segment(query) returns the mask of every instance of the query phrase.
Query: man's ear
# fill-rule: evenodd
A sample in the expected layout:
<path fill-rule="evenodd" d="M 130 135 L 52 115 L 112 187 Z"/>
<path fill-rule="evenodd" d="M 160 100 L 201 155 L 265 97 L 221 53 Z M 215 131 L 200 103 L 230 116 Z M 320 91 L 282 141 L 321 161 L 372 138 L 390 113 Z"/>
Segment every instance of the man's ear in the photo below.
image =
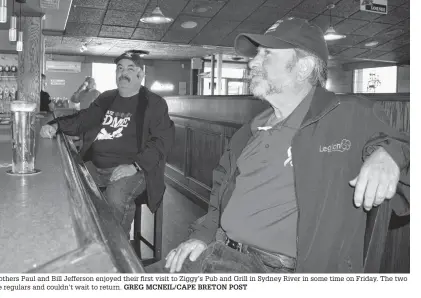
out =
<path fill-rule="evenodd" d="M 307 79 L 312 73 L 315 67 L 315 60 L 311 57 L 306 57 L 299 59 L 299 61 L 297 62 L 298 70 L 298 79 L 299 81 L 303 81 Z"/>

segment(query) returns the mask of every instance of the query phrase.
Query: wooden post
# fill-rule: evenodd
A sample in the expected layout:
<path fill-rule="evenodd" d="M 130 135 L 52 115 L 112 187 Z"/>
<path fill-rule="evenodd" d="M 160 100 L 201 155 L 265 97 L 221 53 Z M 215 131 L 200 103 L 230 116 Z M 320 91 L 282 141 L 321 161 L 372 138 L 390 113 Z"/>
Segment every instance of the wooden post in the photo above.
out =
<path fill-rule="evenodd" d="M 36 102 L 39 110 L 41 83 L 41 75 L 43 56 L 44 55 L 42 43 L 41 21 L 41 17 L 22 17 L 23 43 L 23 51 L 18 52 L 18 99 L 25 101 Z"/>

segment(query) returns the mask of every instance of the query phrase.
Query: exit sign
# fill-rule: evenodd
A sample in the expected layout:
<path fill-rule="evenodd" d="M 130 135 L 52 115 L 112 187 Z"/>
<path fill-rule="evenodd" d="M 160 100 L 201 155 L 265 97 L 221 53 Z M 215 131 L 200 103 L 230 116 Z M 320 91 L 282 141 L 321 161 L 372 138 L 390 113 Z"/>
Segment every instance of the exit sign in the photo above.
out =
<path fill-rule="evenodd" d="M 60 0 L 40 0 L 40 7 L 43 9 L 54 9 L 58 10 L 59 8 L 59 4 Z"/>
<path fill-rule="evenodd" d="M 360 10 L 374 13 L 383 14 L 387 14 L 387 0 L 360 0 Z"/>

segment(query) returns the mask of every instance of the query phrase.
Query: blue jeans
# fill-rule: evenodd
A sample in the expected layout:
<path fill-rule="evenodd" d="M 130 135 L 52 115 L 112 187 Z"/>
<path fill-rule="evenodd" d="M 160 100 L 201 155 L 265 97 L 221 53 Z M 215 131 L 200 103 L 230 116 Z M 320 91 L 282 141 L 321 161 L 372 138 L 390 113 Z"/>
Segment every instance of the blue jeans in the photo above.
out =
<path fill-rule="evenodd" d="M 145 177 L 143 172 L 138 172 L 132 176 L 124 177 L 118 180 L 110 182 L 110 178 L 115 168 L 97 168 L 91 163 L 87 163 L 86 165 L 90 173 L 99 188 L 107 187 L 103 193 L 107 201 L 113 210 L 114 216 L 117 222 L 122 226 L 125 233 L 129 236 L 132 220 L 133 222 L 136 207 L 134 200 L 145 191 L 146 187 Z"/>
<path fill-rule="evenodd" d="M 221 241 L 216 241 L 209 244 L 206 250 L 201 254 L 197 260 L 193 262 L 186 258 L 180 273 L 242 273 L 246 274 L 251 273 L 291 273 L 287 269 L 281 268 L 276 268 L 269 266 L 272 264 L 265 264 L 260 256 L 254 252 L 242 253 L 227 246 Z M 147 273 L 168 273 L 168 269 L 164 268 L 166 260 L 161 261 L 145 268 Z"/>

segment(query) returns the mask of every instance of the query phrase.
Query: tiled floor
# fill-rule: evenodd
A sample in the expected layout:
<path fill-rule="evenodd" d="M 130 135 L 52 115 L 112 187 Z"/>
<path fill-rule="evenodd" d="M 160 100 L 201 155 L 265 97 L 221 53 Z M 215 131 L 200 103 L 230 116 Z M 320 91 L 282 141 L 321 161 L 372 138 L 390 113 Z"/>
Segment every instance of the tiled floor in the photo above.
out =
<path fill-rule="evenodd" d="M 163 258 L 167 255 L 169 251 L 177 246 L 188 237 L 188 228 L 190 224 L 200 217 L 204 215 L 206 211 L 185 197 L 170 186 L 168 185 L 164 196 L 163 237 L 163 244 L 162 254 Z M 146 206 L 143 206 L 142 215 L 142 235 L 151 242 L 153 242 L 153 217 L 149 210 Z M 146 246 L 142 244 L 142 258 L 147 258 L 152 257 L 152 253 Z"/>

